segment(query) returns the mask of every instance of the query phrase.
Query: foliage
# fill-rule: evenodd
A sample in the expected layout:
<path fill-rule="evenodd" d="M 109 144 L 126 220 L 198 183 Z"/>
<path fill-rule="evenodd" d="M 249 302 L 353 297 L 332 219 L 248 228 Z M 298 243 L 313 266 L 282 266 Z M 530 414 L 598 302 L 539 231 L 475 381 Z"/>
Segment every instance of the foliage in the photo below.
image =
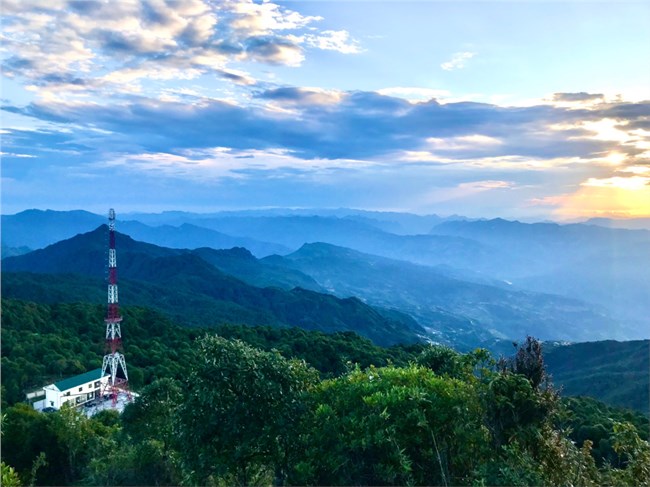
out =
<path fill-rule="evenodd" d="M 103 306 L 77 303 L 64 303 L 45 305 L 10 299 L 3 299 L 2 354 L 2 398 L 8 406 L 24 399 L 24 391 L 100 366 L 103 353 L 104 328 L 103 321 L 105 310 Z M 294 328 L 258 327 L 222 325 L 215 328 L 215 332 L 227 338 L 238 338 L 263 350 L 276 349 L 286 357 L 302 358 L 328 378 L 346 373 L 350 363 L 358 363 L 363 367 L 392 363 L 405 365 L 416 357 L 424 345 L 398 345 L 388 348 L 380 347 L 352 332 L 325 333 Z M 146 308 L 122 307 L 125 325 L 124 347 L 127 360 L 131 387 L 136 389 L 158 378 L 182 378 L 193 355 L 193 341 L 206 331 L 178 326 L 159 313 Z"/>
<path fill-rule="evenodd" d="M 216 327 L 217 334 L 230 339 L 239 339 L 257 348 L 268 351 L 276 350 L 288 358 L 295 357 L 305 361 L 320 372 L 323 377 L 331 378 L 346 373 L 351 364 L 358 364 L 363 368 L 373 365 L 382 366 L 390 364 L 406 365 L 417 357 L 421 350 L 425 348 L 425 344 L 395 345 L 387 348 L 378 346 L 368 339 L 351 332 L 339 332 L 328 334 L 318 331 L 309 331 L 297 328 L 252 327 L 229 325 Z"/>
<path fill-rule="evenodd" d="M 207 336 L 199 342 L 199 359 L 193 368 L 186 384 L 185 398 L 179 412 L 179 439 L 183 446 L 181 453 L 183 462 L 191 473 L 192 481 L 204 485 L 219 477 L 240 485 L 248 485 L 259 476 L 284 480 L 293 451 L 295 434 L 303 409 L 302 394 L 317 381 L 317 373 L 302 361 L 285 359 L 279 353 L 259 351 L 238 340 L 229 341 L 221 337 Z"/>
<path fill-rule="evenodd" d="M 3 486 L 13 482 L 58 485 L 225 485 L 286 484 L 377 485 L 400 484 L 475 485 L 648 485 L 650 452 L 646 417 L 583 398 L 560 399 L 547 381 L 540 345 L 530 337 L 511 359 L 496 364 L 484 350 L 463 354 L 439 345 L 411 345 L 382 348 L 352 333 L 327 334 L 290 328 L 224 326 L 197 340 L 197 331 L 178 327 L 154 311 L 129 307 L 123 311 L 133 335 L 124 336 L 129 368 L 141 395 L 121 416 L 107 410 L 90 419 L 68 407 L 50 414 L 37 413 L 28 404 L 15 404 L 28 381 L 52 379 L 57 375 L 97 366 L 101 353 L 103 307 L 78 304 L 43 305 L 3 299 L 3 400 L 8 399 L 4 409 L 2 464 Z"/>
<path fill-rule="evenodd" d="M 383 368 L 355 369 L 343 377 L 322 382 L 310 396 L 311 412 L 306 425 L 303 438 L 305 455 L 296 466 L 294 484 L 347 485 L 360 483 L 364 485 L 427 484 L 457 484 L 464 483 L 478 460 L 485 454 L 487 431 L 481 425 L 481 410 L 476 392 L 470 385 L 455 379 L 438 377 L 431 371 L 420 366 L 413 365 L 405 368 L 387 367 Z"/>
<path fill-rule="evenodd" d="M 488 371 L 493 367 L 494 361 L 487 350 L 483 349 L 477 349 L 468 353 L 462 354 L 447 346 L 441 345 L 427 345 L 415 358 L 416 363 L 430 369 L 438 375 L 453 377 L 470 381 L 476 376 L 484 377 Z"/>
<path fill-rule="evenodd" d="M 620 459 L 613 446 L 614 425 L 618 423 L 629 423 L 633 425 L 642 440 L 648 441 L 650 434 L 650 422 L 646 416 L 635 411 L 612 407 L 588 397 L 571 397 L 562 399 L 563 413 L 558 419 L 558 426 L 568 431 L 569 436 L 580 448 L 586 441 L 593 445 L 591 453 L 599 467 L 607 463 L 620 468 Z"/>
<path fill-rule="evenodd" d="M 104 353 L 104 307 L 85 304 L 67 304 L 44 305 L 9 299 L 2 299 L 2 383 L 6 390 L 3 398 L 9 405 L 24 399 L 24 391 L 99 367 Z M 128 327 L 123 340 L 131 385 L 136 389 L 158 377 L 181 377 L 185 362 L 190 359 L 193 339 L 202 332 L 198 330 L 179 327 L 157 312 L 143 308 L 128 307 L 121 310 Z"/>
<path fill-rule="evenodd" d="M 515 342 L 513 345 L 516 349 L 514 357 L 500 359 L 498 363 L 499 368 L 503 371 L 508 371 L 512 373 L 522 375 L 528 379 L 534 389 L 538 389 L 539 387 L 548 383 L 541 342 L 530 336 L 527 336 L 525 342 L 520 345 Z"/>
<path fill-rule="evenodd" d="M 195 253 L 187 250 L 171 249 L 138 242 L 125 235 L 116 236 L 120 259 L 120 292 L 123 302 L 154 308 L 186 325 L 204 327 L 227 323 L 240 323 L 252 325 L 291 326 L 327 331 L 355 331 L 381 344 L 417 341 L 424 330 L 409 316 L 395 311 L 388 316 L 355 298 L 340 299 L 332 295 L 310 291 L 297 287 L 289 291 L 271 287 L 261 288 L 253 286 L 222 272 Z M 70 301 L 88 301 L 90 295 L 104 288 L 98 278 L 104 275 L 106 237 L 105 228 L 94 230 L 22 256 L 11 257 L 3 260 L 3 287 L 8 288 L 8 297 L 45 302 Z M 91 298 L 90 302 L 99 302 L 99 298 Z M 87 276 L 95 277 L 95 281 L 88 281 Z M 77 274 L 66 278 L 65 273 Z M 66 293 L 62 292 L 62 287 L 68 288 Z"/>
<path fill-rule="evenodd" d="M 7 487 L 20 487 L 21 485 L 20 478 L 16 472 L 13 467 L 9 466 L 3 462 L 0 462 L 0 485 Z"/>
<path fill-rule="evenodd" d="M 617 423 L 614 424 L 613 447 L 616 453 L 620 456 L 624 458 L 624 464 L 625 468 L 617 469 L 611 471 L 612 484 L 629 485 L 636 483 L 639 485 L 650 485 L 650 446 L 647 441 L 641 439 L 633 425 L 629 423 Z"/>
<path fill-rule="evenodd" d="M 555 385 L 562 390 L 563 396 L 589 396 L 604 402 L 610 405 L 633 409 L 647 416 L 650 412 L 650 340 L 643 340 L 619 342 L 610 340 L 604 341 L 561 345 L 545 344 L 545 362 Z"/>

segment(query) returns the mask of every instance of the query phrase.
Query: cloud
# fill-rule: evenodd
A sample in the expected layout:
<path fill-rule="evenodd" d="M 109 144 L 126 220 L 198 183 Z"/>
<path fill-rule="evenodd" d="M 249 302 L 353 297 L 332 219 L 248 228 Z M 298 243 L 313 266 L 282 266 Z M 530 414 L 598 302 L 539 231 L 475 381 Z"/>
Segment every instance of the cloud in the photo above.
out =
<path fill-rule="evenodd" d="M 387 88 L 383 88 L 376 91 L 382 95 L 403 98 L 411 102 L 419 102 L 443 98 L 448 98 L 452 95 L 448 90 L 424 88 L 420 87 L 391 87 Z"/>
<path fill-rule="evenodd" d="M 575 102 L 596 101 L 600 101 L 604 100 L 604 94 L 591 94 L 584 92 L 580 92 L 578 93 L 556 93 L 552 96 L 554 101 L 567 102 Z"/>
<path fill-rule="evenodd" d="M 114 149 L 138 147 L 143 151 L 166 152 L 189 148 L 226 147 L 255 150 L 282 149 L 299 158 L 312 159 L 398 160 L 403 156 L 408 160 L 430 161 L 461 162 L 471 159 L 487 164 L 494 159 L 500 165 L 519 158 L 524 161 L 565 160 L 570 164 L 588 161 L 607 165 L 618 164 L 633 165 L 650 145 L 650 133 L 631 133 L 627 127 L 650 114 L 647 103 L 636 107 L 626 104 L 625 110 L 610 104 L 599 110 L 576 110 L 543 105 L 524 107 L 502 107 L 490 104 L 467 102 L 440 104 L 433 100 L 417 103 L 373 92 L 348 92 L 310 88 L 283 87 L 257 91 L 250 105 L 205 97 L 161 100 L 137 96 L 107 106 L 91 102 L 37 101 L 25 107 L 5 106 L 4 110 L 71 127 L 74 134 L 87 132 L 89 127 L 106 131 L 105 138 Z M 600 118 L 611 115 L 618 112 L 617 118 Z"/>
<path fill-rule="evenodd" d="M 35 158 L 36 156 L 32 154 L 22 154 L 18 153 L 2 152 L 0 150 L 0 157 L 3 158 L 11 157 L 14 158 Z"/>
<path fill-rule="evenodd" d="M 554 216 L 561 218 L 590 217 L 597 216 L 620 218 L 638 217 L 650 215 L 650 185 L 645 181 L 624 182 L 610 178 L 597 181 L 594 179 L 580 186 L 575 192 L 564 194 L 551 198 L 547 198 L 547 205 L 555 207 Z"/>
<path fill-rule="evenodd" d="M 590 178 L 581 184 L 582 186 L 601 187 L 610 187 L 633 191 L 648 189 L 650 186 L 650 177 L 636 175 L 634 176 L 622 177 L 618 176 L 607 178 Z"/>
<path fill-rule="evenodd" d="M 161 152 L 155 153 L 142 153 L 118 155 L 105 161 L 96 162 L 97 167 L 121 167 L 138 174 L 146 173 L 150 177 L 169 177 L 189 179 L 201 182 L 208 182 L 225 178 L 243 179 L 252 174 L 264 173 L 269 177 L 277 178 L 288 177 L 294 178 L 298 175 L 307 175 L 311 177 L 335 169 L 364 167 L 369 165 L 361 161 L 316 159 L 307 160 L 296 158 L 283 149 L 257 150 L 237 150 L 226 147 L 214 147 L 198 150 L 185 150 L 175 154 Z"/>
<path fill-rule="evenodd" d="M 497 189 L 508 189 L 513 187 L 514 183 L 510 181 L 490 180 L 485 180 L 483 181 L 473 181 L 459 184 L 458 186 L 459 188 L 473 191 L 483 191 Z"/>
<path fill-rule="evenodd" d="M 335 50 L 342 53 L 360 52 L 359 43 L 343 30 L 319 30 L 316 25 L 322 18 L 317 16 L 306 16 L 270 1 L 257 3 L 252 0 L 226 0 L 215 2 L 204 0 L 125 0 L 117 2 L 91 2 L 68 0 L 45 2 L 38 0 L 6 0 L 3 4 L 3 75 L 39 87 L 40 96 L 101 95 L 138 92 L 142 90 L 142 81 L 149 79 L 192 79 L 211 72 L 238 84 L 249 85 L 254 83 L 249 74 L 244 76 L 231 64 L 251 61 L 273 65 L 298 66 L 304 61 L 306 49 Z"/>
<path fill-rule="evenodd" d="M 466 51 L 464 52 L 458 52 L 453 54 L 451 59 L 441 64 L 440 66 L 443 70 L 447 71 L 451 71 L 465 68 L 467 61 L 472 58 L 477 54 L 473 52 Z"/>
<path fill-rule="evenodd" d="M 342 30 L 335 31 L 331 30 L 327 30 L 317 34 L 306 34 L 302 36 L 292 38 L 299 43 L 303 43 L 309 46 L 324 50 L 336 51 L 345 54 L 356 54 L 362 52 L 360 44 L 357 40 L 351 38 L 349 32 Z"/>
<path fill-rule="evenodd" d="M 278 101 L 286 105 L 311 106 L 334 104 L 340 102 L 342 97 L 346 95 L 342 92 L 334 90 L 327 90 L 316 88 L 309 88 L 303 87 L 299 88 L 293 87 L 282 87 L 267 90 L 260 92 L 256 96 L 261 99 Z"/>
<path fill-rule="evenodd" d="M 222 78 L 229 80 L 236 84 L 240 85 L 249 86 L 254 85 L 258 82 L 254 78 L 247 73 L 239 70 L 227 69 L 222 70 L 215 70 L 216 74 Z"/>

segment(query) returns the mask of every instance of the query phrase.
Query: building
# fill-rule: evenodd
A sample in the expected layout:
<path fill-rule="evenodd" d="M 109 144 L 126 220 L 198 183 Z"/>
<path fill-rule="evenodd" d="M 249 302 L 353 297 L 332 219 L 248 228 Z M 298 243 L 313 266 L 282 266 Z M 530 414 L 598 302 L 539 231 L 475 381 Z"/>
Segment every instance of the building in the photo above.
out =
<path fill-rule="evenodd" d="M 48 408 L 60 409 L 64 403 L 68 403 L 73 406 L 78 406 L 86 404 L 101 396 L 101 391 L 106 389 L 110 375 L 106 374 L 102 375 L 102 369 L 98 368 L 88 372 L 62 380 L 44 387 L 45 398 L 34 404 L 35 408 L 41 410 Z"/>

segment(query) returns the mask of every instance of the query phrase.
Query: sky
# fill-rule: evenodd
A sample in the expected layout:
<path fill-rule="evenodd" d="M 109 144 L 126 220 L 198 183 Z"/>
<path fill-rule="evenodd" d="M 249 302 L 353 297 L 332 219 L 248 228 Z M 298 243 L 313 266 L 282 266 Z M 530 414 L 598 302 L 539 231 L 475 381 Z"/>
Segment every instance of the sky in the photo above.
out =
<path fill-rule="evenodd" d="M 397 1 L 105 0 L 3 0 L 1 45 L 1 202 L 3 215 L 31 208 L 104 212 L 111 206 L 119 212 L 178 210 L 203 212 L 251 208 L 351 208 L 539 220 L 569 221 L 597 216 L 625 218 L 650 215 L 650 2 L 520 1 Z"/>

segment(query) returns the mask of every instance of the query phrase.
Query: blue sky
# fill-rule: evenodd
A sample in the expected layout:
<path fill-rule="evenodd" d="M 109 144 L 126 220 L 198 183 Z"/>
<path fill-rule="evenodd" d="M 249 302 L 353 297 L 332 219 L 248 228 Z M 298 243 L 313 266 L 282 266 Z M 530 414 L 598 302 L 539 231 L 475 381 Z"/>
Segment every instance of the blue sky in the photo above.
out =
<path fill-rule="evenodd" d="M 107 2 L 76 0 L 4 0 L 3 5 L 2 64 L 2 213 L 34 208 L 140 211 L 182 210 L 199 211 L 269 207 L 348 207 L 476 216 L 566 220 L 594 216 L 650 216 L 650 3 L 644 2 L 575 2 L 309 1 L 295 2 L 122 0 Z"/>

